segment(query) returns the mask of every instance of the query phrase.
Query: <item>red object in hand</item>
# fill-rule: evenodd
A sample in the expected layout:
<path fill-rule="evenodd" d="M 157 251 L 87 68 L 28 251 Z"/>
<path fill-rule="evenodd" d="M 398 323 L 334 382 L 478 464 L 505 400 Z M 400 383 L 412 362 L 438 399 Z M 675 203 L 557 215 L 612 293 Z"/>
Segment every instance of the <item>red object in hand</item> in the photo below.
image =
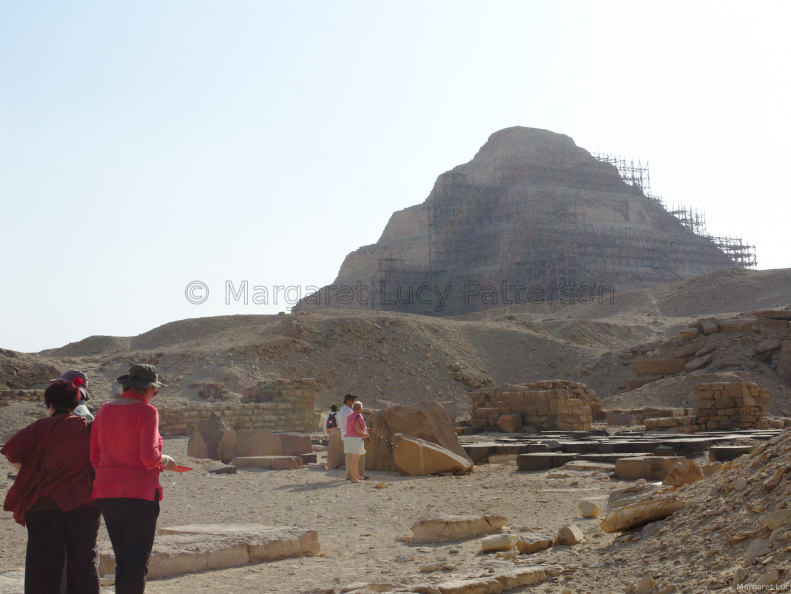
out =
<path fill-rule="evenodd" d="M 193 470 L 192 468 L 180 465 L 178 465 L 172 470 L 175 472 L 181 472 L 179 473 L 187 472 Z"/>

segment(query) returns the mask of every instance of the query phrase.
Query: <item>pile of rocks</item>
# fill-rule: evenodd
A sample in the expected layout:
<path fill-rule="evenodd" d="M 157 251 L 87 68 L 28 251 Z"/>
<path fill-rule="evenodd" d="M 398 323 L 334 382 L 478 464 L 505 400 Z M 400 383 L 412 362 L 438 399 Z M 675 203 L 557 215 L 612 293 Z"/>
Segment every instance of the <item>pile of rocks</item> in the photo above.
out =
<path fill-rule="evenodd" d="M 791 384 L 791 309 L 775 309 L 754 312 L 733 318 L 715 319 L 698 319 L 680 332 L 680 336 L 661 345 L 661 353 L 654 350 L 643 352 L 648 358 L 636 360 L 632 364 L 633 378 L 628 379 L 623 387 L 629 391 L 669 376 L 696 371 L 707 367 L 722 369 L 734 366 L 735 362 L 729 354 L 729 348 L 732 344 L 751 345 L 743 350 L 747 360 L 742 362 L 753 369 L 762 363 L 774 369 L 783 382 Z"/>
<path fill-rule="evenodd" d="M 487 431 L 518 432 L 525 426 L 531 426 L 541 430 L 586 430 L 591 428 L 594 412 L 601 412 L 601 406 L 593 391 L 582 384 L 563 380 L 549 380 L 526 385 L 512 385 L 506 384 L 503 388 L 486 390 L 470 393 L 471 409 L 470 426 L 480 427 Z"/>

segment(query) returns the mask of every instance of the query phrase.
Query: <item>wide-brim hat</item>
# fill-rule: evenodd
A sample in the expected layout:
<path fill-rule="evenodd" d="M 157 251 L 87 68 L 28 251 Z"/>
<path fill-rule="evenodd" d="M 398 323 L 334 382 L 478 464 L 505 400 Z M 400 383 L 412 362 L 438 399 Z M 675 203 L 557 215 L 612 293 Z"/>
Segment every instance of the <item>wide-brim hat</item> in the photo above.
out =
<path fill-rule="evenodd" d="M 88 381 L 86 374 L 78 370 L 67 370 L 58 378 L 51 380 L 51 382 L 62 381 L 75 384 L 78 388 L 85 399 L 90 399 L 87 391 Z"/>
<path fill-rule="evenodd" d="M 159 388 L 166 385 L 159 382 L 156 369 L 153 365 L 143 364 L 138 364 L 130 367 L 128 373 L 117 378 L 117 383 L 127 387 L 134 387 L 138 388 L 153 387 Z"/>

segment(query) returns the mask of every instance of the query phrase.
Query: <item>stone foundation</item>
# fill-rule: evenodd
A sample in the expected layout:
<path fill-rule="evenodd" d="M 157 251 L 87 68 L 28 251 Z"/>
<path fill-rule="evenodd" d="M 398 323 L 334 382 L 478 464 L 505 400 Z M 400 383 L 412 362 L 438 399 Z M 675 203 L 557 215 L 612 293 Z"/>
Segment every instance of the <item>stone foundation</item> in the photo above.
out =
<path fill-rule="evenodd" d="M 601 410 L 600 402 L 595 397 L 595 393 L 584 385 L 563 380 L 549 380 L 527 385 L 506 385 L 502 388 L 478 391 L 469 394 L 471 405 L 471 426 L 508 432 L 518 431 L 525 425 L 534 427 L 540 430 L 585 430 L 591 428 L 594 412 Z"/>

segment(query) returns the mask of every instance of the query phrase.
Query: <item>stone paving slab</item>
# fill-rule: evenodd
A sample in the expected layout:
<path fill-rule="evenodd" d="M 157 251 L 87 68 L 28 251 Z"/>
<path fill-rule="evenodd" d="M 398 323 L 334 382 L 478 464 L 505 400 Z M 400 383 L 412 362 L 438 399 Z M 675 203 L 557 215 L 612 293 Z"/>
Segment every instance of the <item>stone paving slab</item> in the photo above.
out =
<path fill-rule="evenodd" d="M 211 524 L 207 525 L 189 525 L 158 529 L 149 563 L 148 578 L 153 579 L 170 577 L 199 571 L 243 566 L 252 561 L 269 560 L 295 556 L 312 556 L 321 552 L 317 531 L 303 528 L 276 527 L 253 524 L 226 525 Z M 115 573 L 115 560 L 111 552 L 112 548 L 109 542 L 101 542 L 100 547 L 100 577 Z"/>

